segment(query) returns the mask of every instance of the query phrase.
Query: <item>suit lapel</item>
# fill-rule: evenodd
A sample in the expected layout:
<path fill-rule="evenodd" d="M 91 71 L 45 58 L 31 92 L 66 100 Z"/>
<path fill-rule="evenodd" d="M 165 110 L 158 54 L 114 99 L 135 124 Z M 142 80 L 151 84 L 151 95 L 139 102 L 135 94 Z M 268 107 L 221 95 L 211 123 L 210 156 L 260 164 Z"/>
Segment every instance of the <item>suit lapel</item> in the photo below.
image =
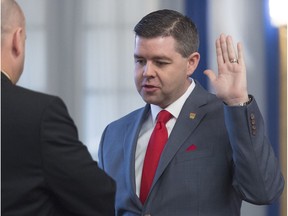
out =
<path fill-rule="evenodd" d="M 123 142 L 123 146 L 125 158 L 125 164 L 127 164 L 126 168 L 125 173 L 126 182 L 128 182 L 128 185 L 131 196 L 138 205 L 141 208 L 142 204 L 136 194 L 135 172 L 135 155 L 137 143 L 138 136 L 140 132 L 143 122 L 147 117 L 148 113 L 149 115 L 150 106 L 148 105 L 147 104 L 145 108 L 140 110 L 133 120 L 129 121 L 129 123 L 127 126 L 124 143 Z"/>
<path fill-rule="evenodd" d="M 207 96 L 209 93 L 201 87 L 199 83 L 197 83 L 196 87 L 187 99 L 182 109 L 174 127 L 170 135 L 166 145 L 161 156 L 155 176 L 152 186 L 153 187 L 168 165 L 182 145 L 184 144 L 186 140 L 194 131 L 197 126 L 205 116 L 207 111 L 203 108 L 208 102 Z"/>

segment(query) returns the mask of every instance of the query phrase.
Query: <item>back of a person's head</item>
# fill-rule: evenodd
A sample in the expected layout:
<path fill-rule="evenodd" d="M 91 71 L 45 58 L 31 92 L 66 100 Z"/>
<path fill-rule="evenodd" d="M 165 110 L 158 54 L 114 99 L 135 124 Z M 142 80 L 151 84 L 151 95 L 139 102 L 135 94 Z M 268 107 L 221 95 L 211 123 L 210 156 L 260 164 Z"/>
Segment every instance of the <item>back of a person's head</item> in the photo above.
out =
<path fill-rule="evenodd" d="M 177 50 L 183 57 L 187 57 L 194 52 L 198 51 L 199 43 L 199 38 L 196 25 L 192 21 L 189 17 L 185 16 L 178 12 L 173 10 L 164 9 L 149 13 L 149 14 L 142 18 L 134 28 L 134 31 L 137 36 L 149 39 L 159 37 L 166 37 L 171 36 L 177 41 L 178 45 L 176 48 Z"/>
<path fill-rule="evenodd" d="M 25 53 L 25 42 L 26 38 L 25 21 L 25 17 L 22 10 L 18 4 L 15 0 L 1 0 L 1 61 L 1 71 L 5 72 L 13 83 L 16 83 L 19 79 L 22 73 L 24 65 Z"/>
<path fill-rule="evenodd" d="M 12 30 L 16 27 L 23 27 L 25 24 L 25 20 L 24 15 L 20 7 L 16 1 L 14 0 L 1 0 L 1 35 L 4 35 Z"/>

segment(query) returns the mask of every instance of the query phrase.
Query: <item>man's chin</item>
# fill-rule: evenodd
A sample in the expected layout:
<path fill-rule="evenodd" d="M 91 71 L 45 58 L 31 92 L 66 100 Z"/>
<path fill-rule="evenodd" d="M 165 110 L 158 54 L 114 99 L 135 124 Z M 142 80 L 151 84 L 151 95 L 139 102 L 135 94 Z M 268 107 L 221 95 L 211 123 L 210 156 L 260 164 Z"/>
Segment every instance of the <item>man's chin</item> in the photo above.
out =
<path fill-rule="evenodd" d="M 143 97 L 142 95 L 142 98 L 146 103 L 151 104 L 158 105 L 159 104 L 159 100 L 156 99 L 152 97 Z"/>

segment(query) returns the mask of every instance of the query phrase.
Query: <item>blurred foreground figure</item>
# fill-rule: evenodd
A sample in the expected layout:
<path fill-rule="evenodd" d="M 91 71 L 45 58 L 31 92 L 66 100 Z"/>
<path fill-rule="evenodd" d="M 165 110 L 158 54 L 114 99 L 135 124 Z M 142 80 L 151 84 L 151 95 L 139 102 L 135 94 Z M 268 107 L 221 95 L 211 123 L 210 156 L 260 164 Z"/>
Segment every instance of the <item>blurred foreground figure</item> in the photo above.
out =
<path fill-rule="evenodd" d="M 114 215 L 115 191 L 115 182 L 98 167 L 97 163 L 93 160 L 86 147 L 79 141 L 76 127 L 68 112 L 66 107 L 60 98 L 32 91 L 15 85 L 23 70 L 25 50 L 25 42 L 26 36 L 24 15 L 18 4 L 13 0 L 1 0 L 1 130 L 1 210 L 2 216 L 36 216 L 95 215 Z"/>

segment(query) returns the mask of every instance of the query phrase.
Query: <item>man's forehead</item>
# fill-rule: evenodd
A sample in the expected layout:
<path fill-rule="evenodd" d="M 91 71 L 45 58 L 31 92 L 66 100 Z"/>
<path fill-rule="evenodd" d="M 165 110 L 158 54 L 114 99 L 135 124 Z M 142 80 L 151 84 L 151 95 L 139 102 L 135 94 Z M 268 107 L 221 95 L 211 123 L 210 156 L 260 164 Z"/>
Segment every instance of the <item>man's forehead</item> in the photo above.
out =
<path fill-rule="evenodd" d="M 171 59 L 171 56 L 177 53 L 181 54 L 177 51 L 176 46 L 175 40 L 173 37 L 169 36 L 170 37 L 165 37 L 147 38 L 139 37 L 135 38 L 134 56 L 137 57 L 143 57 L 149 55 L 149 58 L 158 59 Z"/>

